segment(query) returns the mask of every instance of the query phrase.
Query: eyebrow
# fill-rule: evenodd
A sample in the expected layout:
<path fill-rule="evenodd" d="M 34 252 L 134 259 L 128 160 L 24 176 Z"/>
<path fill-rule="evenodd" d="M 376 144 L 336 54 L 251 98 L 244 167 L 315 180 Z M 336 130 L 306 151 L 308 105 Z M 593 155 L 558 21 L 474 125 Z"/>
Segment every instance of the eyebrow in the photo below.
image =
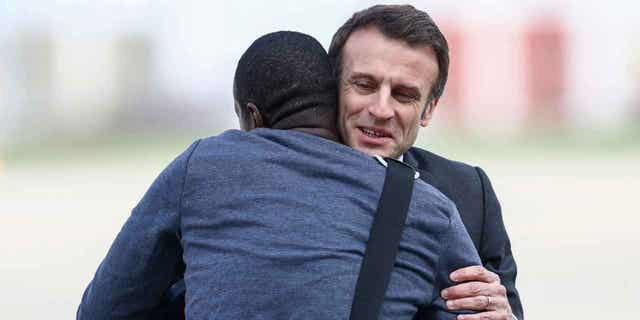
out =
<path fill-rule="evenodd" d="M 411 85 L 398 84 L 397 88 L 410 91 L 414 94 L 419 98 L 421 96 L 421 92 L 419 88 L 415 86 Z"/>
<path fill-rule="evenodd" d="M 367 78 L 375 80 L 377 80 L 374 76 L 368 73 L 362 72 L 352 72 L 349 76 L 348 78 L 350 79 L 361 78 Z"/>

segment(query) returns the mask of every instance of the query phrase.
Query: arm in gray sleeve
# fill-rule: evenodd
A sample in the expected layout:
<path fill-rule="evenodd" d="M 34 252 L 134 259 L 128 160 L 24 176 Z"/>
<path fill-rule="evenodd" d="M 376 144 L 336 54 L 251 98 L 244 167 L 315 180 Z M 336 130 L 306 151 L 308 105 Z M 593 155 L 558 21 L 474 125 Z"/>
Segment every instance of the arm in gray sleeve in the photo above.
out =
<path fill-rule="evenodd" d="M 455 284 L 450 280 L 449 274 L 457 269 L 474 265 L 481 265 L 480 259 L 471 239 L 468 234 L 462 222 L 458 212 L 454 204 L 450 202 L 450 206 L 447 209 L 451 211 L 450 222 L 448 229 L 441 235 L 441 249 L 439 261 L 437 267 L 433 296 L 433 300 L 427 312 L 421 314 L 420 319 L 447 319 L 455 320 L 457 315 L 462 314 L 471 314 L 476 311 L 458 310 L 447 310 L 445 301 L 441 296 L 440 292 L 444 289 Z"/>
<path fill-rule="evenodd" d="M 180 208 L 183 188 L 186 178 L 187 164 L 191 155 L 199 142 L 195 142 L 183 153 L 174 160 L 156 179 L 135 208 L 117 236 L 108 252 L 85 291 L 77 311 L 77 319 L 149 319 L 151 310 L 157 305 L 174 280 L 182 259 L 182 250 L 180 240 Z"/>

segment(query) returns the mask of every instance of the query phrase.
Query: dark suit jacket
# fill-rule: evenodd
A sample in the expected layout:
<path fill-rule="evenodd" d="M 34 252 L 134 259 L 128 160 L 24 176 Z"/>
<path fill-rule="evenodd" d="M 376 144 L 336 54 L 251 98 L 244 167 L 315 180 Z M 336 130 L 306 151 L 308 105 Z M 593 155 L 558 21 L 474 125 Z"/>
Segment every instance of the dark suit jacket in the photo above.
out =
<path fill-rule="evenodd" d="M 499 275 L 502 283 L 506 288 L 510 305 L 515 316 L 520 320 L 524 320 L 521 302 L 515 284 L 517 270 L 515 261 L 511 251 L 510 242 L 502 219 L 501 208 L 487 175 L 482 169 L 446 159 L 428 151 L 417 148 L 412 148 L 403 155 L 404 161 L 418 169 L 421 179 L 435 187 L 452 200 L 456 205 L 466 228 L 473 241 L 485 268 Z"/>

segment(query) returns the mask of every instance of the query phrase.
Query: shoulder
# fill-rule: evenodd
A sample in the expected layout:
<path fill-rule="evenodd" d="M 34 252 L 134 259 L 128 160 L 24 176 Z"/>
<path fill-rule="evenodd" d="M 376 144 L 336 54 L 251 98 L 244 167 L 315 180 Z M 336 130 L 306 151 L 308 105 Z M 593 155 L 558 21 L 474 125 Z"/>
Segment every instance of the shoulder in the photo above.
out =
<path fill-rule="evenodd" d="M 247 156 L 251 151 L 262 147 L 259 145 L 269 144 L 269 140 L 259 135 L 249 132 L 232 129 L 233 130 L 227 130 L 217 135 L 199 139 L 197 148 L 193 150 L 193 162 L 197 162 L 202 160 L 213 161 L 222 161 L 229 157 L 236 158 L 241 155 Z"/>
<path fill-rule="evenodd" d="M 480 245 L 486 208 L 487 190 L 488 181 L 483 176 L 480 169 L 471 165 L 457 161 L 453 161 L 428 151 L 417 148 L 411 148 L 405 155 L 406 162 L 414 166 L 420 173 L 423 180 L 437 189 L 454 202 L 471 237 L 476 245 Z"/>
<path fill-rule="evenodd" d="M 475 184 L 481 183 L 480 170 L 479 168 L 469 164 L 458 161 L 454 161 L 429 151 L 415 147 L 411 147 L 405 154 L 408 163 L 413 164 L 419 171 L 425 171 L 430 175 L 438 179 L 444 179 L 456 181 L 456 184 L 463 183 L 461 182 Z"/>
<path fill-rule="evenodd" d="M 455 206 L 452 201 L 452 200 L 435 187 L 421 179 L 417 179 L 414 184 L 412 201 L 413 201 L 420 206 L 426 206 L 433 207 L 442 208 L 448 211 L 452 208 L 455 208 Z M 447 212 L 447 217 L 449 214 Z"/>
<path fill-rule="evenodd" d="M 199 149 L 206 148 L 210 146 L 217 146 L 222 144 L 233 143 L 244 140 L 248 140 L 252 138 L 253 135 L 239 130 L 231 129 L 232 130 L 227 130 L 217 135 L 207 137 L 199 139 Z"/>

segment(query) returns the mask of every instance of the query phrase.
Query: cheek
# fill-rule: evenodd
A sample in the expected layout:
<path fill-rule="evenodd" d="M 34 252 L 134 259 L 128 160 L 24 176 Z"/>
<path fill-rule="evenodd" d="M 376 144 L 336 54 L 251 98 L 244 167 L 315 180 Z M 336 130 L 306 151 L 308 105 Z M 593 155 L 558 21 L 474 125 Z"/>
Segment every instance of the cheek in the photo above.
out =
<path fill-rule="evenodd" d="M 420 110 L 412 109 L 407 109 L 400 112 L 398 112 L 398 118 L 403 128 L 403 131 L 408 132 L 416 131 L 420 123 Z"/>
<path fill-rule="evenodd" d="M 349 94 L 344 99 L 345 103 L 342 109 L 343 114 L 348 118 L 353 117 L 358 115 L 365 110 L 368 103 L 368 99 L 367 96 L 363 96 L 355 94 Z"/>
<path fill-rule="evenodd" d="M 356 108 L 352 100 L 350 99 L 345 99 L 343 104 L 341 104 L 339 112 L 340 112 L 340 118 L 344 121 L 348 121 L 352 119 L 354 115 L 358 113 L 354 111 L 356 110 Z"/>

